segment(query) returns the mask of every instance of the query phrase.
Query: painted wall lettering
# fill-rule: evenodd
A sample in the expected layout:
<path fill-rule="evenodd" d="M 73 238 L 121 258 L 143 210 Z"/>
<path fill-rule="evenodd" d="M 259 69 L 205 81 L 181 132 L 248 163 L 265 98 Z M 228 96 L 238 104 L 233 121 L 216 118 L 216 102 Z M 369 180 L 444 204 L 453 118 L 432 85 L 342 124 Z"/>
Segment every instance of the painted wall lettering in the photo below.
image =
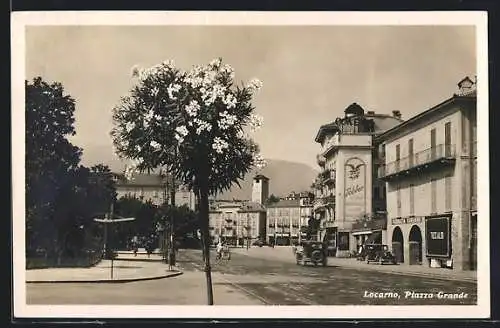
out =
<path fill-rule="evenodd" d="M 344 169 L 344 193 L 345 199 L 344 204 L 344 216 L 347 221 L 353 221 L 360 218 L 366 211 L 366 165 L 360 158 L 350 158 L 345 162 Z"/>

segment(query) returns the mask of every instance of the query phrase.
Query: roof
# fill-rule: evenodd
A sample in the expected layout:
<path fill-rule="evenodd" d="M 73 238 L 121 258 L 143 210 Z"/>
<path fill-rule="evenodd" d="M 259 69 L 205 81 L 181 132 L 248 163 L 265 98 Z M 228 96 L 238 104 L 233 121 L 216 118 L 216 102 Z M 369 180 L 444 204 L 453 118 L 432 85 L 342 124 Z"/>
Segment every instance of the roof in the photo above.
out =
<path fill-rule="evenodd" d="M 371 111 L 365 112 L 363 108 L 357 104 L 355 102 L 346 108 L 345 113 L 348 114 L 352 114 L 355 116 L 359 116 L 367 120 L 373 121 L 373 134 L 379 134 L 403 122 L 403 120 L 394 116 L 386 114 L 377 114 Z M 340 128 L 336 121 L 320 126 L 320 127 L 315 138 L 315 142 L 322 143 L 327 133 L 335 134 Z M 337 118 L 341 123 L 346 118 Z"/>
<path fill-rule="evenodd" d="M 266 209 L 262 204 L 254 202 L 249 201 L 246 201 L 242 202 L 217 202 L 211 206 L 210 211 L 211 212 L 222 212 L 220 211 L 226 208 L 236 208 L 238 213 L 239 212 L 258 212 L 260 211 L 265 213 Z"/>
<path fill-rule="evenodd" d="M 119 173 L 114 173 L 115 177 L 117 177 L 117 186 L 142 186 L 161 187 L 165 187 L 166 180 L 161 176 L 157 174 L 134 174 L 132 180 L 127 180 L 123 174 Z"/>
<path fill-rule="evenodd" d="M 287 200 L 281 200 L 278 202 L 267 205 L 268 209 L 269 208 L 281 207 L 279 208 L 287 207 L 300 207 L 300 200 L 298 199 L 291 199 Z"/>
<path fill-rule="evenodd" d="M 240 209 L 240 212 L 249 212 L 266 211 L 266 209 L 262 204 L 254 202 L 247 202 L 243 204 Z"/>
<path fill-rule="evenodd" d="M 377 141 L 380 142 L 389 139 L 391 135 L 392 135 L 408 126 L 420 121 L 428 117 L 437 113 L 451 104 L 455 104 L 457 102 L 471 101 L 475 101 L 476 97 L 476 93 L 474 89 L 473 91 L 466 95 L 458 95 L 456 94 L 437 105 L 415 116 L 414 116 L 407 120 L 377 136 Z"/>
<path fill-rule="evenodd" d="M 384 132 L 400 124 L 405 121 L 403 119 L 397 118 L 391 115 L 383 114 L 372 114 L 368 115 L 364 115 L 366 117 L 373 120 L 374 124 L 374 132 L 375 134 L 379 134 Z"/>
<path fill-rule="evenodd" d="M 261 174 L 259 174 L 255 176 L 254 179 L 260 179 L 269 180 L 269 178 Z"/>

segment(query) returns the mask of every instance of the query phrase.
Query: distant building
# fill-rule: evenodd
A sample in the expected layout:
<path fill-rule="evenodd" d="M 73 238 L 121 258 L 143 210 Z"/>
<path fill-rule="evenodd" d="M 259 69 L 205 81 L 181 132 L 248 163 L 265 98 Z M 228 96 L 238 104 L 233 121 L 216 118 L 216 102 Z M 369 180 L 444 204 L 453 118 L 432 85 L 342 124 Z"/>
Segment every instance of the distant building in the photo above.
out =
<path fill-rule="evenodd" d="M 269 178 L 261 174 L 257 174 L 253 179 L 252 192 L 252 199 L 251 197 L 252 202 L 253 202 L 261 204 L 265 204 L 265 203 L 269 196 Z"/>
<path fill-rule="evenodd" d="M 170 195 L 171 178 L 160 174 L 134 174 L 131 180 L 127 180 L 123 174 L 118 173 L 114 173 L 116 183 L 117 199 L 127 196 L 128 197 L 136 198 L 145 202 L 150 201 L 157 206 L 171 202 Z M 181 185 L 176 187 L 175 200 L 176 207 L 177 206 L 187 205 L 190 209 L 194 210 L 196 206 L 195 194 L 183 186 Z"/>
<path fill-rule="evenodd" d="M 379 136 L 380 152 L 385 164 L 379 168 L 379 177 L 387 182 L 387 210 L 389 219 L 387 224 L 388 242 L 399 261 L 405 264 L 420 264 L 436 266 L 447 266 L 459 270 L 476 269 L 477 261 L 477 124 L 475 81 L 465 77 L 459 84 L 459 92 L 441 103 L 409 119 Z"/>
<path fill-rule="evenodd" d="M 240 200 L 236 201 L 224 201 L 210 200 L 209 224 L 210 235 L 214 243 L 223 240 L 228 244 L 234 246 L 245 246 L 247 242 L 250 244 L 258 240 L 262 241 L 266 240 L 266 209 L 263 204 L 267 200 L 269 193 L 269 178 L 262 175 L 258 175 L 253 178 L 252 197 L 252 201 Z"/>
<path fill-rule="evenodd" d="M 116 183 L 117 200 L 123 197 L 135 198 L 145 202 L 149 201 L 158 206 L 163 204 L 167 200 L 168 194 L 167 196 L 166 182 L 160 175 L 150 174 L 135 174 L 131 180 L 126 179 L 123 174 L 114 174 Z"/>
<path fill-rule="evenodd" d="M 304 193 L 293 193 L 275 203 L 269 204 L 267 206 L 267 222 L 268 226 L 267 235 L 267 241 L 276 245 L 290 245 L 301 241 L 306 235 L 304 228 L 308 227 L 308 221 L 312 214 L 312 195 L 306 192 Z"/>
<path fill-rule="evenodd" d="M 263 205 L 254 202 L 244 201 L 238 202 L 216 202 L 211 206 L 209 214 L 209 224 L 210 234 L 213 244 L 221 240 L 230 245 L 235 246 L 245 246 L 247 242 L 249 245 L 258 240 L 265 240 L 266 222 L 266 211 Z"/>

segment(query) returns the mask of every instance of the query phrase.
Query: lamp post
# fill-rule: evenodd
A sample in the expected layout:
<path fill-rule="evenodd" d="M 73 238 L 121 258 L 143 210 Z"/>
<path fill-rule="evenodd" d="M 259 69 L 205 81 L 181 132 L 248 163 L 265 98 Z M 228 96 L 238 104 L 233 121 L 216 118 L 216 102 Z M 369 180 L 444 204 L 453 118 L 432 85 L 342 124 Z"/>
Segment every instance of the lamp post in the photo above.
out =
<path fill-rule="evenodd" d="M 247 236 L 246 246 L 247 252 L 249 248 L 250 229 L 249 222 L 249 213 L 247 213 L 246 228 L 245 226 L 246 230 L 246 238 Z"/>
<path fill-rule="evenodd" d="M 104 253 L 106 256 L 106 252 L 108 248 L 108 224 L 113 224 L 113 223 L 133 221 L 136 219 L 132 217 L 128 218 L 125 218 L 114 214 L 114 203 L 111 203 L 110 210 L 110 212 L 105 214 L 105 218 L 103 219 L 94 218 L 95 223 L 96 222 L 103 223 L 104 225 Z M 113 257 L 113 253 L 111 256 L 111 260 L 110 273 L 111 279 L 113 279 L 114 255 Z"/>

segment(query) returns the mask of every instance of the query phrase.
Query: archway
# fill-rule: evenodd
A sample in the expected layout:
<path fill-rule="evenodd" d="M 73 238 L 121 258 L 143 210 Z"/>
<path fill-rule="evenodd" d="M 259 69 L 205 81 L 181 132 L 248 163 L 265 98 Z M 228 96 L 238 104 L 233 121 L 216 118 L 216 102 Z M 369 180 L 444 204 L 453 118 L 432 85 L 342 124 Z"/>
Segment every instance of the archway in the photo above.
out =
<path fill-rule="evenodd" d="M 422 264 L 422 235 L 421 230 L 417 225 L 413 225 L 410 231 L 409 236 L 409 250 L 410 256 L 409 263 L 410 265 L 417 264 Z"/>
<path fill-rule="evenodd" d="M 394 228 L 392 235 L 392 249 L 397 262 L 400 263 L 404 263 L 404 241 L 403 234 L 400 227 L 398 227 L 398 226 Z"/>

